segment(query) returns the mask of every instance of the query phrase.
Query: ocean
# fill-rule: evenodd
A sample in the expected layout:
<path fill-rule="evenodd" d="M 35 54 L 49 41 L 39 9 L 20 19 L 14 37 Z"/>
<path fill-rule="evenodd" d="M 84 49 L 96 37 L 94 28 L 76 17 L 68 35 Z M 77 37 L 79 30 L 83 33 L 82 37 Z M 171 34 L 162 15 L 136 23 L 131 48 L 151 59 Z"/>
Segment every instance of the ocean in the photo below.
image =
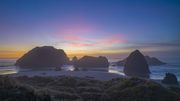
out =
<path fill-rule="evenodd" d="M 176 62 L 173 62 L 169 63 L 165 64 L 167 65 L 155 66 L 151 66 L 149 67 L 151 72 L 150 78 L 152 79 L 159 80 L 163 79 L 163 78 L 167 72 L 174 73 L 177 77 L 179 82 L 180 80 L 180 63 Z M 14 64 L 16 60 L 14 59 L 0 59 L 0 75 L 4 75 L 18 73 L 20 71 L 22 70 L 18 68 L 19 67 L 14 66 Z M 123 68 L 125 67 L 121 66 L 109 66 L 109 72 L 111 73 L 115 73 L 121 75 L 126 75 L 123 72 Z M 73 66 L 67 66 L 62 70 L 68 71 L 68 70 L 72 71 L 73 70 Z M 113 62 L 113 58 L 112 61 L 110 62 Z"/>

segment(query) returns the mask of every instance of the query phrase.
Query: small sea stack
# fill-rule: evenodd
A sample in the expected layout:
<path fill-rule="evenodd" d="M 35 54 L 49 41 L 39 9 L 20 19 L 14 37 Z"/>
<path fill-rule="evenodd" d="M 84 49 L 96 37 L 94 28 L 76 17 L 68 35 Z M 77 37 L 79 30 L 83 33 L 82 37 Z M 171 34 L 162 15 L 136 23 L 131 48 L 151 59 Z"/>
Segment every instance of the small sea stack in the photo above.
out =
<path fill-rule="evenodd" d="M 124 73 L 128 76 L 142 77 L 149 78 L 150 72 L 148 64 L 145 58 L 142 53 L 138 50 L 133 51 L 128 57 L 127 57 L 125 62 L 124 65 Z"/>
<path fill-rule="evenodd" d="M 96 57 L 89 56 L 85 56 L 79 59 L 79 60 L 74 63 L 74 67 L 83 68 L 107 68 L 109 65 L 108 59 L 107 58 L 102 56 Z"/>
<path fill-rule="evenodd" d="M 45 46 L 41 47 L 36 47 L 31 50 L 25 54 L 20 58 L 16 61 L 15 65 L 20 67 L 23 68 L 35 68 L 33 69 L 47 68 L 52 67 L 59 68 L 63 65 L 67 64 L 69 61 L 69 59 L 66 54 L 62 49 L 57 49 L 51 46 Z"/>
<path fill-rule="evenodd" d="M 167 84 L 169 84 L 178 85 L 178 81 L 176 75 L 172 73 L 166 73 L 166 74 L 163 80 L 162 79 L 162 83 Z"/>
<path fill-rule="evenodd" d="M 163 62 L 157 58 L 156 57 L 144 56 L 149 66 L 156 66 L 165 65 L 167 63 Z M 120 66 L 124 66 L 126 59 L 127 58 L 124 59 L 120 61 L 116 62 L 116 65 Z"/>
<path fill-rule="evenodd" d="M 146 62 L 147 60 L 148 65 L 154 66 L 165 65 L 166 63 L 161 61 L 157 58 L 155 57 L 145 56 Z"/>
<path fill-rule="evenodd" d="M 71 61 L 71 64 L 75 64 L 78 60 L 79 59 L 75 56 L 74 56 Z"/>

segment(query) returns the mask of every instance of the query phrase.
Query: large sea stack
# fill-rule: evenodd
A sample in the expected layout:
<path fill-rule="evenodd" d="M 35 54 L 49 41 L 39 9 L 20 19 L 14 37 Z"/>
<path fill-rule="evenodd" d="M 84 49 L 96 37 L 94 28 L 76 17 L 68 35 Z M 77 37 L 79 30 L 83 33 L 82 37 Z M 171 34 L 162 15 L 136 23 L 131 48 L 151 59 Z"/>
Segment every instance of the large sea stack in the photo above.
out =
<path fill-rule="evenodd" d="M 40 68 L 55 67 L 57 68 L 62 66 L 63 65 L 68 63 L 69 61 L 68 57 L 67 56 L 63 50 L 61 49 L 57 49 L 51 46 L 44 46 L 42 47 L 37 47 L 31 50 L 25 54 L 19 59 L 17 60 L 15 65 L 18 66 L 26 68 L 28 67 L 33 68 L 39 69 Z"/>
<path fill-rule="evenodd" d="M 89 56 L 85 56 L 81 58 L 74 63 L 74 67 L 87 68 L 105 68 L 109 66 L 109 63 L 107 58 L 102 56 L 96 57 Z"/>
<path fill-rule="evenodd" d="M 142 53 L 138 50 L 136 50 L 132 52 L 126 59 L 124 66 L 124 73 L 129 76 L 144 77 L 148 78 L 150 73 L 150 71 L 148 65 L 148 64 L 145 58 Z"/>

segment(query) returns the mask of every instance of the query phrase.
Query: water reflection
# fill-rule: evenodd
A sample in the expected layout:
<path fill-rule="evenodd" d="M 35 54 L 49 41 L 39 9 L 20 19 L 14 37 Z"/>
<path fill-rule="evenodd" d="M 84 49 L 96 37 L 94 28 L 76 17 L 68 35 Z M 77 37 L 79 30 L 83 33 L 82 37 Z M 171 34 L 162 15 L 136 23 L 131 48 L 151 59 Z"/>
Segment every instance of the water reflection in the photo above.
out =
<path fill-rule="evenodd" d="M 11 74 L 19 73 L 17 72 L 19 71 L 18 67 L 14 66 L 9 66 L 7 67 L 0 67 L 0 75 Z"/>
<path fill-rule="evenodd" d="M 151 72 L 150 77 L 152 79 L 163 79 L 163 76 L 164 78 L 166 72 L 174 73 L 177 77 L 180 82 L 180 65 L 163 65 L 161 66 L 151 66 L 150 69 Z M 9 66 L 3 67 L 5 66 L 1 67 L 0 65 L 0 75 L 10 74 L 14 74 L 20 72 L 27 72 L 32 70 L 30 69 L 19 69 L 18 67 L 14 66 Z M 113 73 L 121 75 L 126 75 L 123 72 L 123 68 L 125 67 L 121 66 L 109 66 L 108 72 L 111 73 Z M 61 70 L 62 71 L 74 71 L 75 68 L 71 65 L 66 65 L 62 67 Z M 91 71 L 98 71 L 107 72 L 106 70 L 102 69 L 91 69 Z"/>
<path fill-rule="evenodd" d="M 61 66 L 61 70 L 68 71 L 74 71 L 75 69 L 73 65 L 66 65 L 62 67 Z"/>

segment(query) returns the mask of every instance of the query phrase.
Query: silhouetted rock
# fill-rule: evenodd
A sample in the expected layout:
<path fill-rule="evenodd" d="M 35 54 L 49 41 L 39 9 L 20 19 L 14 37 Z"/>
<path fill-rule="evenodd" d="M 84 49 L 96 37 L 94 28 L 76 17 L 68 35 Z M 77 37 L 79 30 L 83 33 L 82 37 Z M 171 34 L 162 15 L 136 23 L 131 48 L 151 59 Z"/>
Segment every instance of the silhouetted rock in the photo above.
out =
<path fill-rule="evenodd" d="M 96 57 L 89 56 L 85 56 L 83 57 L 76 62 L 75 61 L 74 67 L 89 68 L 94 68 L 99 67 L 97 68 L 101 67 L 99 68 L 105 68 L 109 66 L 109 64 L 107 58 L 102 56 Z"/>
<path fill-rule="evenodd" d="M 149 77 L 150 71 L 146 60 L 142 54 L 137 50 L 136 50 L 132 52 L 127 58 L 124 65 L 124 73 L 129 76 L 145 77 Z"/>
<path fill-rule="evenodd" d="M 145 58 L 148 64 L 151 65 L 162 65 L 167 64 L 163 62 L 154 57 L 145 56 Z"/>
<path fill-rule="evenodd" d="M 162 65 L 167 64 L 154 57 L 144 56 L 148 64 L 148 65 L 153 66 Z M 116 64 L 119 66 L 123 66 L 126 60 L 125 58 L 124 60 L 118 61 Z"/>
<path fill-rule="evenodd" d="M 73 64 L 78 61 L 78 58 L 75 56 L 74 56 L 71 61 L 72 65 Z"/>
<path fill-rule="evenodd" d="M 126 59 L 119 61 L 116 63 L 118 66 L 124 66 Z"/>
<path fill-rule="evenodd" d="M 54 47 L 50 46 L 44 46 L 42 47 L 37 47 L 31 50 L 25 54 L 19 59 L 17 60 L 15 65 L 18 66 L 23 67 L 27 67 L 39 69 L 40 68 L 54 67 L 58 68 L 65 64 L 66 64 L 70 61 L 69 60 L 65 53 L 62 49 L 55 49 Z M 39 68 L 36 68 L 37 66 Z"/>
<path fill-rule="evenodd" d="M 71 61 L 71 64 L 74 65 L 78 60 L 79 59 L 75 56 L 74 56 Z M 79 69 L 80 68 L 74 67 L 74 71 L 78 71 Z"/>
<path fill-rule="evenodd" d="M 171 73 L 166 73 L 166 75 L 162 81 L 162 83 L 167 84 L 173 84 L 177 85 L 178 83 L 177 79 L 175 74 Z"/>

